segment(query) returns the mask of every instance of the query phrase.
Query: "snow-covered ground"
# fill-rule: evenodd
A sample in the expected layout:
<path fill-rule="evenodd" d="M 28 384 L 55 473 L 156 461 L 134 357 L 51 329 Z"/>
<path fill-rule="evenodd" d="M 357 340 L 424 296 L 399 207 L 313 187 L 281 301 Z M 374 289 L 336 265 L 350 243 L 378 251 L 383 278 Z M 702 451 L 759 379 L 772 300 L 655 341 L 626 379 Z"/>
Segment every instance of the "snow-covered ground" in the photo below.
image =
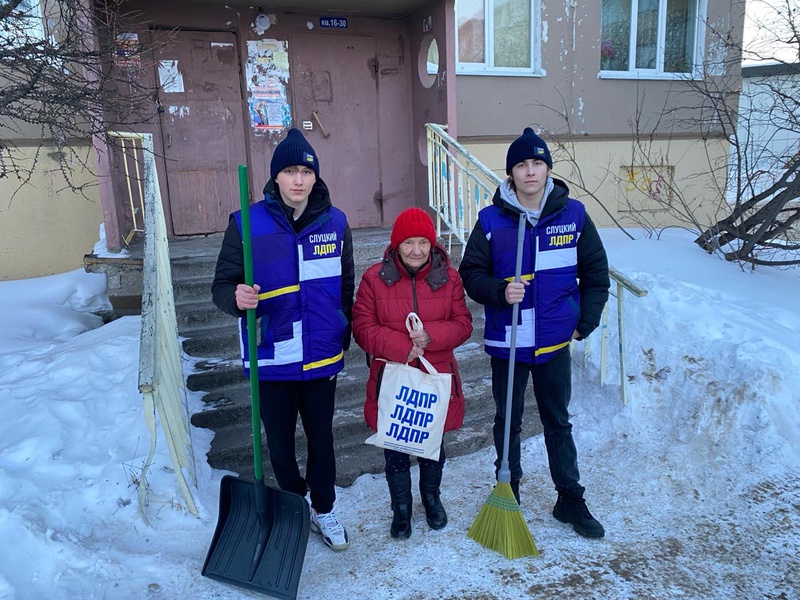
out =
<path fill-rule="evenodd" d="M 466 538 L 466 533 L 493 488 L 493 449 L 448 460 L 442 491 L 450 522 L 441 532 L 428 530 L 418 500 L 409 541 L 391 540 L 388 493 L 382 476 L 365 475 L 339 493 L 337 511 L 351 534 L 351 548 L 334 554 L 312 533 L 297 597 L 308 599 L 357 599 L 650 598 L 800 598 L 800 270 L 746 272 L 703 253 L 686 233 L 668 232 L 660 241 L 628 240 L 615 231 L 603 231 L 611 263 L 650 291 L 646 298 L 625 297 L 628 404 L 620 402 L 615 300 L 611 305 L 608 372 L 602 387 L 599 381 L 599 331 L 589 338 L 591 353 L 586 361 L 582 342 L 574 347 L 574 399 L 571 407 L 582 475 L 590 508 L 607 529 L 604 540 L 585 540 L 549 516 L 555 498 L 541 435 L 524 441 L 522 509 L 542 557 L 508 560 Z M 52 598 L 147 598 L 194 599 L 260 597 L 254 593 L 204 578 L 199 574 L 216 522 L 220 476 L 201 461 L 210 444 L 210 431 L 196 429 L 191 433 L 198 462 L 198 518 L 187 513 L 176 487 L 163 440 L 147 482 L 151 487 L 148 528 L 137 512 L 136 481 L 150 443 L 137 386 L 139 318 L 126 317 L 105 325 L 91 311 L 107 308 L 103 277 L 78 271 L 51 277 L 0 284 L 0 600 Z"/>

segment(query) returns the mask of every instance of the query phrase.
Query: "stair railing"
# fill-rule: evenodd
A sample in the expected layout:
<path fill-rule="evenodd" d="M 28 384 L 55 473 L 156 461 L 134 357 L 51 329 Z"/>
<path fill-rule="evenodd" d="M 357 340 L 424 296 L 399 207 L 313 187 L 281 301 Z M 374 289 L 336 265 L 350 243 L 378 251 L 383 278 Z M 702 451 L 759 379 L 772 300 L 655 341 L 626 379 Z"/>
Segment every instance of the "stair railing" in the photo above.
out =
<path fill-rule="evenodd" d="M 444 125 L 428 123 L 426 127 L 427 140 L 429 205 L 435 211 L 437 234 L 448 238 L 448 252 L 452 250 L 453 240 L 461 244 L 462 258 L 470 232 L 474 227 L 481 209 L 491 204 L 496 188 L 502 183 L 502 179 L 484 165 L 455 139 L 447 133 Z M 620 382 L 620 392 L 623 403 L 627 403 L 627 382 L 625 348 L 624 295 L 625 289 L 636 297 L 647 296 L 647 291 L 614 267 L 609 267 L 609 274 L 616 287 L 610 293 L 617 301 Z M 601 385 L 605 382 L 607 369 L 609 304 L 607 303 L 602 313 L 600 329 L 601 337 L 600 381 Z M 586 343 L 584 359 L 588 358 L 591 346 Z M 443 225 L 448 229 L 443 233 Z"/>
<path fill-rule="evenodd" d="M 138 134 L 114 132 L 108 132 L 108 136 L 119 141 L 119 149 L 124 170 L 128 196 L 128 206 L 130 210 L 132 227 L 130 231 L 124 238 L 125 243 L 128 247 L 135 233 L 144 233 L 144 198 L 143 181 L 141 171 L 142 164 L 141 155 L 141 138 Z"/>
<path fill-rule="evenodd" d="M 499 178 L 445 131 L 446 126 L 431 123 L 426 124 L 427 138 L 429 206 L 435 211 L 437 234 L 442 237 L 442 223 L 448 228 L 448 252 L 452 251 L 452 243 L 454 239 L 462 245 L 462 257 L 466 246 L 466 242 L 476 222 L 479 211 L 491 203 L 495 190 L 501 182 Z"/>
<path fill-rule="evenodd" d="M 178 334 L 165 220 L 154 158 L 152 134 L 122 133 L 114 131 L 111 135 L 131 142 L 134 162 L 144 166 L 144 251 L 141 326 L 138 387 L 144 399 L 144 414 L 151 436 L 149 453 L 138 476 L 138 493 L 139 511 L 145 523 L 150 524 L 144 511 L 149 502 L 149 486 L 146 477 L 154 457 L 158 437 L 156 429 L 156 415 L 166 439 L 175 476 L 189 512 L 196 515 L 197 509 L 187 479 L 196 487 L 196 471 L 190 437 L 189 417 Z"/>

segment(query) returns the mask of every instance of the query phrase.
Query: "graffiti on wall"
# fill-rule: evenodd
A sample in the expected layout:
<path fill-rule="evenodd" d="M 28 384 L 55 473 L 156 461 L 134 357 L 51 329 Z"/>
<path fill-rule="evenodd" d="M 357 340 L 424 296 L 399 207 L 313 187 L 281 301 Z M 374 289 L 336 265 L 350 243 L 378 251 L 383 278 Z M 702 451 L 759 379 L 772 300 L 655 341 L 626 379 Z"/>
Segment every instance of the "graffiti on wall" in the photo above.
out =
<path fill-rule="evenodd" d="M 267 40 L 252 40 L 247 42 L 248 55 L 246 68 L 248 99 L 251 127 L 256 135 L 279 133 L 291 126 L 290 106 L 287 99 L 287 88 L 289 75 L 288 42 L 268 38 Z"/>
<path fill-rule="evenodd" d="M 672 198 L 674 167 L 666 165 L 660 167 L 640 166 L 624 166 L 620 167 L 617 179 L 619 187 L 623 194 L 618 207 L 619 212 L 642 210 L 663 210 L 672 203 Z"/>

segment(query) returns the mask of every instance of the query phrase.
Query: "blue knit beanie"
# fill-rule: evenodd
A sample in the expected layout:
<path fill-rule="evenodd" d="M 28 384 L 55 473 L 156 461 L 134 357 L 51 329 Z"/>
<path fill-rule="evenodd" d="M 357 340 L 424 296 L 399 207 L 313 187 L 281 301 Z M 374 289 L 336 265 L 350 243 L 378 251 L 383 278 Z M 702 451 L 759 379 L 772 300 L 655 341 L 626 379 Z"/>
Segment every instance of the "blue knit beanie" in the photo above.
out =
<path fill-rule="evenodd" d="M 288 132 L 286 138 L 277 145 L 273 153 L 270 165 L 270 174 L 272 179 L 275 179 L 279 172 L 285 168 L 292 166 L 299 165 L 305 166 L 311 168 L 314 172 L 317 178 L 319 178 L 319 168 L 317 156 L 313 148 L 307 141 L 301 132 L 295 128 L 291 128 Z"/>
<path fill-rule="evenodd" d="M 553 165 L 550 152 L 544 140 L 535 134 L 531 127 L 524 128 L 523 134 L 511 143 L 508 150 L 506 160 L 506 172 L 509 176 L 512 170 L 515 165 L 528 159 L 535 159 L 544 161 L 551 170 Z"/>

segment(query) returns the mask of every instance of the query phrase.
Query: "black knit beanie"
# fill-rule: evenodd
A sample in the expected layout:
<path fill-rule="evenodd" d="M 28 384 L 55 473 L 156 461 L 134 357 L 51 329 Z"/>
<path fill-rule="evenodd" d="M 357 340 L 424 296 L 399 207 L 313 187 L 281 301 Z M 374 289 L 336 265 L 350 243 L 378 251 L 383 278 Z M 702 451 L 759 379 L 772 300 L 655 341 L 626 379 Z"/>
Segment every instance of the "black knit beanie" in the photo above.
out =
<path fill-rule="evenodd" d="M 317 178 L 319 178 L 319 168 L 317 156 L 313 148 L 298 129 L 291 127 L 285 139 L 277 145 L 273 153 L 270 166 L 270 174 L 273 180 L 277 176 L 280 171 L 290 166 L 301 165 L 311 168 L 314 172 Z"/>
<path fill-rule="evenodd" d="M 509 176 L 512 170 L 515 165 L 528 159 L 535 159 L 544 161 L 551 170 L 553 166 L 550 152 L 544 140 L 535 134 L 531 127 L 524 128 L 523 134 L 511 143 L 508 150 L 506 160 L 506 172 Z"/>

